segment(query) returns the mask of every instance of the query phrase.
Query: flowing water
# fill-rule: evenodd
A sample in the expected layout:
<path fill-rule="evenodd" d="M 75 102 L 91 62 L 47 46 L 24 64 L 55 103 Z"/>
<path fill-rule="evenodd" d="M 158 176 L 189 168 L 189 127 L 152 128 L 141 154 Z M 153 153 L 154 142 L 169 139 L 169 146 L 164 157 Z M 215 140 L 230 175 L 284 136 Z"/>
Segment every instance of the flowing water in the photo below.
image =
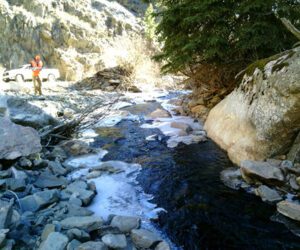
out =
<path fill-rule="evenodd" d="M 271 221 L 270 217 L 276 212 L 274 207 L 264 203 L 258 198 L 243 191 L 237 191 L 227 188 L 220 180 L 220 172 L 224 169 L 233 166 L 226 154 L 217 145 L 210 141 L 188 144 L 181 143 L 174 145 L 170 139 L 175 133 L 167 124 L 169 119 L 161 120 L 160 124 L 144 120 L 144 115 L 156 109 L 160 104 L 156 102 L 139 103 L 135 98 L 137 104 L 126 108 L 135 118 L 119 120 L 110 127 L 101 127 L 95 130 L 98 136 L 94 138 L 93 147 L 108 150 L 101 154 L 99 161 L 110 161 L 124 172 L 111 176 L 105 176 L 95 179 L 99 194 L 91 208 L 96 212 L 105 217 L 112 212 L 142 216 L 147 221 L 146 225 L 155 227 L 166 237 L 175 244 L 172 248 L 192 250 L 201 249 L 300 249 L 300 243 L 299 238 L 293 235 L 284 225 Z M 163 106 L 167 106 L 165 100 L 175 96 L 169 95 L 159 99 Z M 187 123 L 199 130 L 193 119 L 185 118 Z M 174 119 L 185 119 L 179 117 Z M 158 218 L 154 214 L 159 214 Z M 153 223 L 149 223 L 152 218 Z"/>

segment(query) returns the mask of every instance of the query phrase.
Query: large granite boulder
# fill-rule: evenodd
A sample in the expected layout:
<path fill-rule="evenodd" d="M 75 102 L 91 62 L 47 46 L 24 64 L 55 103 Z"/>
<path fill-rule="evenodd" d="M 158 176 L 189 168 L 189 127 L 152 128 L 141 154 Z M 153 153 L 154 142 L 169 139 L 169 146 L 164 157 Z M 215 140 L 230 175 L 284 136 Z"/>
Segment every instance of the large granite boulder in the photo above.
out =
<path fill-rule="evenodd" d="M 299 68 L 300 56 L 300 49 L 299 47 L 268 59 L 261 60 L 249 66 L 240 86 L 236 89 L 222 101 L 211 110 L 206 121 L 205 126 L 209 137 L 211 138 L 227 151 L 229 156 L 233 162 L 240 164 L 242 160 L 263 160 L 272 156 L 288 153 L 289 149 L 293 143 L 300 129 L 300 72 Z"/>
<path fill-rule="evenodd" d="M 37 131 L 29 127 L 25 127 L 12 123 L 9 119 L 0 117 L 0 159 L 13 160 L 19 157 L 24 156 L 28 156 L 32 154 L 40 152 L 41 150 L 40 138 Z"/>

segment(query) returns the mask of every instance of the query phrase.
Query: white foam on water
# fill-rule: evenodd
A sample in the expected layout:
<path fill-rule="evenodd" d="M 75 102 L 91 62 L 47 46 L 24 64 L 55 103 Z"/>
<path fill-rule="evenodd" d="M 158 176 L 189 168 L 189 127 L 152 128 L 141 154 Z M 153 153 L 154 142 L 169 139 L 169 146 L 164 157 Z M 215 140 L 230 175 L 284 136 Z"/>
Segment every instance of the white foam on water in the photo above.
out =
<path fill-rule="evenodd" d="M 117 103 L 112 106 L 112 109 L 118 110 L 123 108 L 128 107 L 134 105 L 132 103 L 120 101 L 120 102 Z"/>
<path fill-rule="evenodd" d="M 65 161 L 64 164 L 71 167 L 76 168 L 90 168 L 98 166 L 101 164 L 101 160 L 108 152 L 108 151 L 100 149 L 98 154 L 91 154 L 80 156 L 70 158 Z"/>
<path fill-rule="evenodd" d="M 107 163 L 115 168 L 123 171 L 114 175 L 105 174 L 95 179 L 91 179 L 96 185 L 98 195 L 94 198 L 93 202 L 89 207 L 95 214 L 104 218 L 107 219 L 110 214 L 133 216 L 139 216 L 146 223 L 150 223 L 150 219 L 157 219 L 158 213 L 164 211 L 162 208 L 158 208 L 156 204 L 150 202 L 153 197 L 150 195 L 144 193 L 143 190 L 136 180 L 138 174 L 141 168 L 141 166 L 137 164 L 130 164 L 118 161 L 110 161 L 105 163 Z"/>

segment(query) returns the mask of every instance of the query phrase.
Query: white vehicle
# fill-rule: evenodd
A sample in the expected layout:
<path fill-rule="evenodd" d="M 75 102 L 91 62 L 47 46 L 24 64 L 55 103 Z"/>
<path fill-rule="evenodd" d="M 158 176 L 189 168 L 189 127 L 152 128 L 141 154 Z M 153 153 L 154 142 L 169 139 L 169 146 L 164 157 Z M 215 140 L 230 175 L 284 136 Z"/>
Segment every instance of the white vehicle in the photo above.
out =
<path fill-rule="evenodd" d="M 17 69 L 9 70 L 4 71 L 3 76 L 3 81 L 7 82 L 11 80 L 14 80 L 18 82 L 23 82 L 28 80 L 32 80 L 32 69 L 30 64 L 27 64 Z M 58 70 L 57 69 L 53 69 L 43 68 L 40 73 L 40 78 L 43 80 L 54 81 L 60 77 L 60 74 Z"/>

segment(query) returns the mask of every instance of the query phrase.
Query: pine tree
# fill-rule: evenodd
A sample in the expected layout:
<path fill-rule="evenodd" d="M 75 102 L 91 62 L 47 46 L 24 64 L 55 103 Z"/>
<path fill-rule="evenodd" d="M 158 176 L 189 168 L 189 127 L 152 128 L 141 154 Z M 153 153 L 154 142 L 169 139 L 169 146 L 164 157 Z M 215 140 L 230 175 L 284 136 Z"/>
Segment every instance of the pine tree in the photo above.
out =
<path fill-rule="evenodd" d="M 144 21 L 146 37 L 150 40 L 154 40 L 155 38 L 155 32 L 157 25 L 154 14 L 154 10 L 153 5 L 154 4 L 150 3 L 145 13 Z"/>

